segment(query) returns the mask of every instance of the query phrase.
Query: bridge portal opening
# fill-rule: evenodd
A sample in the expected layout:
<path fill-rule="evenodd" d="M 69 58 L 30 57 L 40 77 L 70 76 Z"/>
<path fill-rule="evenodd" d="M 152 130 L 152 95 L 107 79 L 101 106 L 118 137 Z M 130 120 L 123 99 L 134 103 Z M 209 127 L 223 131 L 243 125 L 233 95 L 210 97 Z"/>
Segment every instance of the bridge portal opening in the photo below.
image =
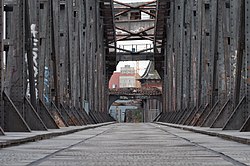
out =
<path fill-rule="evenodd" d="M 114 23 L 116 40 L 115 41 L 114 47 L 111 47 L 114 52 L 112 59 L 116 59 L 116 63 L 111 63 L 113 71 L 116 66 L 116 70 L 110 78 L 109 83 L 109 100 L 110 114 L 119 122 L 152 122 L 155 117 L 162 111 L 162 80 L 160 76 L 162 73 L 159 74 L 156 70 L 162 69 L 156 55 L 159 51 L 155 40 L 154 40 L 156 16 L 156 8 L 157 4 L 156 1 L 144 0 L 137 1 L 135 0 L 114 0 Z"/>
<path fill-rule="evenodd" d="M 126 62 L 120 63 L 117 67 L 117 71 L 113 73 L 109 82 L 109 111 L 112 117 L 118 121 L 116 122 L 127 122 L 132 123 L 147 122 L 151 122 L 161 113 L 162 109 L 162 80 L 160 76 L 154 67 L 154 63 L 151 61 L 146 61 L 142 62 L 131 62 L 133 63 Z M 137 69 L 139 68 L 132 65 L 138 65 L 145 67 L 139 70 Z"/>

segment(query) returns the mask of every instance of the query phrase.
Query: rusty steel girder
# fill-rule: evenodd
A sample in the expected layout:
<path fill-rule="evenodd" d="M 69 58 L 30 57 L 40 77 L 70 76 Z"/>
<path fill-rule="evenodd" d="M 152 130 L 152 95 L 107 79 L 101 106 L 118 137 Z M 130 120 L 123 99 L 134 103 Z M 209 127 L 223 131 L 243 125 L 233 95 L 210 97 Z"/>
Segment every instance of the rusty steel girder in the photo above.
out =
<path fill-rule="evenodd" d="M 0 126 L 5 131 L 23 131 L 55 129 L 72 125 L 84 125 L 94 123 L 98 123 L 112 120 L 109 116 L 107 110 L 107 104 L 105 94 L 107 88 L 106 79 L 107 75 L 105 58 L 106 54 L 105 48 L 104 27 L 105 23 L 102 11 L 103 8 L 108 2 L 111 13 L 111 17 L 113 12 L 111 0 L 105 0 L 98 2 L 89 0 L 85 1 L 77 0 L 73 1 L 57 0 L 28 0 L 6 1 L 0 0 L 0 51 L 1 55 L 0 60 Z M 4 11 L 6 16 L 3 18 Z"/>
<path fill-rule="evenodd" d="M 249 75 L 249 7 L 250 9 L 249 0 L 242 0 L 222 1 L 218 0 L 204 1 L 184 0 L 171 1 L 171 9 L 169 13 L 169 17 L 165 18 L 167 22 L 167 26 L 164 30 L 166 43 L 164 50 L 165 61 L 164 82 L 163 92 L 165 113 L 158 119 L 162 121 L 187 125 L 202 126 L 216 128 L 220 128 L 224 130 L 231 130 L 250 131 L 249 116 L 250 116 Z M 162 13 L 158 13 L 157 17 L 163 17 Z M 162 33 L 155 37 L 162 37 Z"/>

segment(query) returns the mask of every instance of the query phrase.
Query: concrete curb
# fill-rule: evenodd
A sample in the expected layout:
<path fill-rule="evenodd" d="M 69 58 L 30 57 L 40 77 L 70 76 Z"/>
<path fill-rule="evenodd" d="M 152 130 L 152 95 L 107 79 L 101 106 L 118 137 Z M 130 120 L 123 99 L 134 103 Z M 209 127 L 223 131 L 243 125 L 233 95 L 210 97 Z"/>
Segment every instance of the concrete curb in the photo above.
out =
<path fill-rule="evenodd" d="M 29 136 L 25 138 L 18 139 L 12 140 L 8 140 L 5 142 L 0 142 L 0 149 L 2 148 L 11 147 L 9 146 L 14 146 L 27 143 L 30 142 L 35 142 L 35 141 L 48 139 L 59 136 L 66 135 L 81 131 L 89 129 L 91 129 L 108 125 L 115 124 L 115 122 L 109 122 L 107 123 L 103 123 L 92 125 L 83 126 L 76 129 L 68 130 L 69 131 L 54 132 L 42 134 L 37 135 L 33 136 Z M 58 130 L 60 130 L 59 128 Z"/>
<path fill-rule="evenodd" d="M 218 137 L 223 139 L 237 142 L 244 144 L 250 145 L 250 138 L 244 138 L 240 137 L 227 134 L 217 133 L 219 132 L 213 131 L 209 131 L 201 130 L 193 128 L 192 128 L 189 126 L 178 125 L 166 123 L 158 122 L 156 122 L 156 124 L 163 125 L 170 127 L 171 127 L 184 130 L 193 132 L 207 135 L 212 136 Z"/>

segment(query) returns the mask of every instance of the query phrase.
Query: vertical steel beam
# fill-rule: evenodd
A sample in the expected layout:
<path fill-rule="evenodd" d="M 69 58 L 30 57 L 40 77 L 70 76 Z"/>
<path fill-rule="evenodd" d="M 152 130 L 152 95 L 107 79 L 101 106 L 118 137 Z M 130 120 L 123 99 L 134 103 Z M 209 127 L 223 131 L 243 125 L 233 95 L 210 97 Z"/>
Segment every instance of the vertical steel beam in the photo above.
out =
<path fill-rule="evenodd" d="M 6 93 L 4 93 L 4 124 L 3 129 L 6 131 L 30 131 L 29 125 L 24 121 L 29 119 L 28 115 L 30 110 L 27 110 L 23 107 L 25 106 L 24 101 L 26 94 L 26 86 L 27 80 L 26 82 L 25 59 L 25 1 L 16 1 L 16 5 L 8 4 L 13 6 L 13 11 L 6 12 L 6 38 L 13 43 L 11 46 L 9 44 L 9 49 L 6 55 L 7 60 L 6 66 L 5 87 Z M 12 119 L 16 122 L 14 125 L 11 121 Z M 30 121 L 26 121 L 31 125 Z"/>
<path fill-rule="evenodd" d="M 57 129 L 58 127 L 55 121 L 55 118 L 51 111 L 48 107 L 52 98 L 51 97 L 51 90 L 50 90 L 52 82 L 52 78 L 53 71 L 50 66 L 51 52 L 51 20 L 50 1 L 36 0 L 38 1 L 31 1 L 30 4 L 32 7 L 30 12 L 32 13 L 31 20 L 32 33 L 33 41 L 37 42 L 34 45 L 33 51 L 38 50 L 33 53 L 34 57 L 35 80 L 37 81 L 36 87 L 37 91 L 38 113 L 47 128 L 52 129 Z"/>
<path fill-rule="evenodd" d="M 246 56 L 246 79 L 245 77 L 246 83 L 245 91 L 246 95 L 246 112 L 248 113 L 248 117 L 247 119 L 241 128 L 240 131 L 250 131 L 250 117 L 249 113 L 250 107 L 250 23 L 249 25 L 250 19 L 250 0 L 245 0 L 245 40 L 246 48 L 245 46 Z"/>
<path fill-rule="evenodd" d="M 54 91 L 53 97 L 55 102 L 55 104 L 58 108 L 59 104 L 60 95 L 59 92 L 59 84 L 58 79 L 59 81 L 58 74 L 58 43 L 59 45 L 58 36 L 58 4 L 59 4 L 58 0 L 51 0 L 50 3 L 51 7 L 50 5 L 51 24 L 51 49 L 51 55 L 53 75 L 53 87 L 52 91 Z"/>
<path fill-rule="evenodd" d="M 240 3 L 239 25 L 238 34 L 238 43 L 236 65 L 236 76 L 234 92 L 234 100 L 233 102 L 235 106 L 234 112 L 231 115 L 227 122 L 224 126 L 223 129 L 241 129 L 247 121 L 248 116 L 249 118 L 250 112 L 248 108 L 247 89 L 248 82 L 247 84 L 247 74 L 248 70 L 247 68 L 248 64 L 247 59 L 247 46 L 246 42 L 247 34 L 247 29 L 245 29 L 247 26 L 247 21 L 246 23 L 247 17 L 247 4 L 245 0 L 242 0 Z"/>
<path fill-rule="evenodd" d="M 224 129 L 234 129 L 249 130 L 249 57 L 248 53 L 249 37 L 248 33 L 249 25 L 249 0 L 244 0 L 240 1 L 236 0 L 203 0 L 201 1 L 191 0 L 185 1 L 177 1 L 171 2 L 172 7 L 168 21 L 168 26 L 166 29 L 166 38 L 167 44 L 165 48 L 165 67 L 166 71 L 164 81 L 164 86 L 167 90 L 165 105 L 171 113 L 167 115 L 163 114 L 161 120 L 166 120 L 170 122 L 174 122 L 197 125 L 216 127 L 224 127 Z M 192 109 L 194 105 L 196 108 L 184 113 L 178 110 Z M 186 10 L 191 12 L 190 14 Z"/>
<path fill-rule="evenodd" d="M 25 53 L 25 29 L 24 24 L 25 26 L 24 11 L 24 1 L 18 0 L 17 5 L 12 8 L 14 8 L 13 10 L 11 24 L 10 26 L 13 28 L 11 33 L 9 37 L 14 41 L 13 46 L 11 46 L 8 54 L 7 61 L 8 62 L 7 67 L 6 86 L 5 90 L 6 88 L 7 95 L 9 95 L 11 99 L 16 106 L 22 116 L 24 116 L 24 105 L 23 103 L 24 97 L 26 93 L 25 66 L 25 61 L 24 57 Z"/>
<path fill-rule="evenodd" d="M 4 27 L 3 21 L 4 17 L 3 19 L 4 12 L 3 7 L 4 9 L 3 0 L 0 0 L 0 128 L 4 126 L 4 109 L 3 96 L 4 80 L 4 74 L 3 76 L 4 70 L 3 53 L 4 53 L 3 46 L 3 34 L 4 30 L 3 25 Z M 0 135 L 3 135 L 2 129 L 0 129 L 1 130 Z"/>
<path fill-rule="evenodd" d="M 85 43 L 85 24 L 86 26 L 85 19 L 85 1 L 81 2 L 80 1 L 79 19 L 80 23 L 79 26 L 78 35 L 80 36 L 79 39 L 80 46 L 79 49 L 79 76 L 80 92 L 79 96 L 80 102 L 80 109 L 85 112 L 84 105 L 85 97 L 84 92 L 85 94 L 84 81 L 84 73 L 85 69 L 83 65 L 84 64 L 85 48 L 83 43 Z M 88 124 L 88 119 L 87 122 Z"/>
<path fill-rule="evenodd" d="M 47 88 L 48 90 L 49 76 L 48 65 L 46 62 L 47 56 L 48 58 L 49 48 L 49 37 L 48 37 L 50 33 L 49 27 L 50 23 L 48 20 L 49 20 L 49 5 L 48 1 L 44 1 L 42 2 L 39 0 L 39 9 L 38 11 L 39 15 L 38 19 L 40 23 L 38 27 L 37 27 L 39 34 L 39 44 L 38 48 L 39 50 L 38 67 L 38 80 L 37 84 L 38 90 L 38 99 L 43 101 L 48 102 L 48 93 Z"/>
<path fill-rule="evenodd" d="M 176 56 L 175 62 L 175 66 L 176 74 L 175 72 L 176 86 L 176 103 L 177 103 L 176 107 L 176 111 L 182 109 L 183 99 L 183 57 L 183 49 L 184 25 L 184 1 L 176 1 L 175 4 L 175 33 L 176 37 L 175 44 L 175 58 Z"/>
<path fill-rule="evenodd" d="M 191 6 L 190 0 L 187 0 L 185 4 L 185 25 L 184 23 L 185 29 L 184 38 L 185 42 L 184 47 L 184 60 L 183 77 L 183 98 L 184 102 L 183 104 L 184 108 L 183 111 L 190 108 L 192 100 L 191 99 L 191 85 L 190 87 L 191 81 L 191 45 L 192 35 L 191 31 L 192 25 L 191 26 L 192 16 L 192 7 L 194 6 Z"/>
<path fill-rule="evenodd" d="M 60 104 L 64 104 L 68 103 L 67 101 L 68 89 L 67 85 L 68 63 L 68 58 L 67 60 L 68 55 L 68 51 L 67 47 L 68 41 L 67 29 L 68 25 L 67 12 L 67 6 L 65 1 L 60 1 L 59 14 L 59 42 L 59 54 L 58 58 L 59 63 L 58 70 L 60 78 L 59 77 L 59 82 L 60 86 L 59 89 L 60 97 L 59 102 Z"/>
<path fill-rule="evenodd" d="M 203 58 L 202 53 L 202 41 L 203 27 L 202 29 L 203 21 L 203 5 L 204 1 L 202 0 L 198 1 L 197 2 L 197 17 L 198 15 L 197 22 L 197 51 L 196 55 L 197 65 L 197 86 L 196 84 L 197 89 L 196 93 L 197 99 L 196 104 L 196 108 L 199 109 L 202 103 L 202 101 L 201 101 L 203 96 L 202 95 L 202 62 Z"/>
<path fill-rule="evenodd" d="M 236 17 L 235 15 L 234 15 L 230 17 L 236 18 L 231 20 L 231 26 L 232 30 L 231 33 L 233 37 L 232 39 L 233 43 L 231 46 L 231 50 L 233 50 L 234 54 L 231 58 L 230 61 L 232 66 L 231 66 L 230 81 L 231 79 L 230 97 L 227 103 L 220 112 L 212 125 L 212 127 L 223 127 L 223 129 L 240 129 L 246 118 L 243 118 L 241 113 L 238 112 L 243 112 L 244 108 L 241 107 L 243 102 L 245 105 L 245 99 L 244 101 L 245 96 L 241 97 L 242 95 L 241 91 L 242 81 L 242 71 L 244 71 L 243 66 L 243 52 L 245 45 L 245 41 L 244 37 L 245 33 L 245 1 L 243 0 L 241 1 L 234 2 L 237 7 L 238 5 L 238 8 L 232 8 L 236 6 L 232 6 L 230 10 L 231 10 L 237 13 Z M 226 87 L 227 83 L 225 76 L 227 74 L 224 74 L 224 77 L 219 79 L 224 80 L 224 84 Z M 223 61 L 225 65 L 227 62 L 227 57 L 225 57 Z M 240 20 L 240 24 L 235 23 L 235 19 Z M 225 73 L 227 73 L 226 68 L 225 66 L 224 69 Z M 240 97 L 241 99 L 240 104 L 239 101 Z M 236 121 L 232 119 L 237 119 L 237 121 Z"/>
<path fill-rule="evenodd" d="M 25 45 L 27 56 L 28 71 L 29 81 L 28 83 L 29 87 L 27 88 L 29 91 L 30 98 L 32 106 L 36 109 L 36 92 L 34 70 L 33 52 L 35 52 L 33 49 L 33 37 L 31 37 L 32 30 L 31 32 L 30 14 L 31 15 L 32 15 L 30 11 L 29 12 L 30 8 L 29 6 L 28 0 L 26 0 L 24 1 L 25 17 Z M 34 31 L 33 35 L 36 36 L 36 35 Z M 35 31 L 35 29 L 31 29 L 33 30 Z"/>
<path fill-rule="evenodd" d="M 170 40 L 172 37 L 171 45 L 172 43 L 172 48 L 170 56 L 170 69 L 171 67 L 170 73 L 171 71 L 170 79 L 171 83 L 170 86 L 171 84 L 171 88 L 172 96 L 171 94 L 172 100 L 172 104 L 171 102 L 172 108 L 171 112 L 172 111 L 176 110 L 176 99 L 177 101 L 176 95 L 175 80 L 176 82 L 175 75 L 175 71 L 174 67 L 175 61 L 175 45 L 174 40 L 175 42 L 175 37 L 174 28 L 175 30 L 174 21 L 174 12 L 175 2 L 171 2 L 171 9 L 172 13 L 171 14 L 172 24 L 171 28 L 172 26 L 173 37 L 171 34 Z"/>
<path fill-rule="evenodd" d="M 107 92 L 105 53 L 104 51 L 103 24 L 100 11 L 100 2 L 92 1 L 88 0 L 84 1 L 76 0 L 69 1 L 57 0 L 24 0 L 26 1 L 17 0 L 15 5 L 13 5 L 13 12 L 7 12 L 7 21 L 6 35 L 10 44 L 7 52 L 6 75 L 5 87 L 6 93 L 4 97 L 5 102 L 2 102 L 2 92 L 0 98 L 1 106 L 9 109 L 1 109 L 1 126 L 5 125 L 4 117 L 8 119 L 5 127 L 9 131 L 13 129 L 17 131 L 20 129 L 24 131 L 41 128 L 58 128 L 58 125 L 67 126 L 67 122 L 64 119 L 63 114 L 69 122 L 70 114 L 64 107 L 64 104 L 79 115 L 79 122 L 85 123 L 85 117 L 91 124 L 92 120 L 88 116 L 86 112 L 82 112 L 85 106 L 83 102 L 88 101 L 92 115 L 96 122 L 103 122 L 108 119 L 105 98 L 105 92 Z M 10 116 L 17 118 L 22 126 L 11 126 Z M 24 56 L 27 53 L 29 79 L 27 79 L 27 63 Z M 1 40 L 0 52 L 3 53 L 2 33 L 0 34 Z M 0 90 L 3 91 L 3 79 L 1 79 Z M 1 73 L 0 78 L 3 78 L 3 66 L 1 66 Z M 1 1 L 1 12 L 3 9 L 3 1 Z M 30 99 L 25 95 L 28 87 L 28 94 Z M 37 115 L 36 109 L 38 102 L 38 113 Z M 2 110 L 12 110 L 7 113 Z M 1 65 L 3 65 L 2 59 L 0 59 Z M 0 29 L 3 25 L 1 21 Z M 2 11 L 0 19 L 2 20 Z M 29 81 L 29 86 L 26 85 Z"/>
<path fill-rule="evenodd" d="M 191 72 L 190 79 L 192 80 L 190 83 L 190 89 L 191 107 L 187 109 L 192 109 L 189 111 L 193 110 L 193 109 L 196 105 L 197 96 L 196 95 L 196 81 L 196 64 L 197 66 L 196 57 L 196 51 L 197 47 L 196 43 L 197 37 L 197 5 L 194 0 L 190 0 L 191 12 L 192 10 L 191 19 L 191 40 L 191 56 L 190 58 L 191 64 L 190 68 Z"/>
<path fill-rule="evenodd" d="M 91 124 L 89 123 L 93 123 L 92 119 L 89 117 L 88 112 L 89 111 L 87 105 L 88 105 L 86 95 L 87 97 L 87 88 L 88 88 L 87 84 L 87 80 L 86 75 L 88 74 L 87 71 L 87 60 L 88 52 L 86 51 L 87 49 L 86 47 L 88 42 L 86 37 L 87 35 L 87 31 L 86 26 L 87 22 L 87 14 L 86 16 L 87 11 L 86 4 L 88 2 L 84 1 L 80 1 L 80 11 L 79 18 L 80 22 L 79 33 L 80 39 L 79 37 L 80 43 L 79 52 L 80 50 L 79 56 L 79 60 L 80 74 L 79 78 L 80 84 L 80 109 L 82 109 L 84 116 L 85 114 L 86 123 Z"/>
<path fill-rule="evenodd" d="M 212 7 L 214 12 L 212 14 L 213 21 L 212 22 L 212 35 L 211 39 L 213 44 L 211 47 L 211 70 L 212 74 L 211 83 L 211 88 L 212 90 L 210 100 L 210 110 L 208 114 L 204 119 L 204 121 L 200 124 L 203 126 L 211 126 L 214 121 L 219 113 L 222 105 L 226 102 L 226 81 L 225 75 L 226 77 L 224 65 L 225 67 L 225 63 L 224 59 L 229 55 L 224 55 L 224 45 L 223 40 L 224 42 L 223 31 L 223 26 L 225 26 L 224 21 L 223 12 L 224 14 L 225 3 L 222 1 L 216 1 L 212 3 Z"/>
<path fill-rule="evenodd" d="M 233 102 L 234 95 L 234 91 L 236 79 L 236 64 L 237 50 L 238 32 L 238 24 L 239 8 L 239 1 L 237 0 L 230 0 L 230 19 L 231 17 L 230 26 L 230 33 L 231 37 L 230 42 L 230 79 L 229 96 L 231 101 Z"/>
<path fill-rule="evenodd" d="M 28 0 L 26 3 L 26 13 L 30 15 L 27 18 L 26 16 L 27 22 L 27 26 L 26 30 L 27 32 L 29 28 L 31 30 L 29 33 L 30 36 L 26 37 L 26 38 L 30 37 L 30 42 L 31 46 L 30 47 L 32 56 L 28 56 L 30 50 L 27 50 L 27 56 L 32 58 L 29 63 L 31 65 L 27 67 L 30 67 L 29 71 L 34 73 L 31 76 L 29 73 L 30 86 L 31 92 L 30 96 L 32 97 L 30 99 L 33 106 L 37 109 L 38 99 L 38 74 L 39 70 L 38 66 L 39 54 L 39 47 L 41 43 L 40 44 L 39 35 L 39 15 L 40 5 L 39 0 Z M 31 66 L 32 64 L 32 68 L 31 70 Z"/>
<path fill-rule="evenodd" d="M 217 69 L 218 63 L 217 65 L 218 55 L 218 44 L 217 46 L 218 40 L 218 4 L 218 0 L 214 0 L 216 1 L 213 1 L 212 6 L 213 7 L 211 16 L 212 18 L 211 25 L 212 23 L 211 32 L 211 69 L 212 74 L 211 81 L 211 90 L 212 90 L 210 98 L 210 106 L 213 107 L 218 99 L 218 95 L 217 78 L 218 80 L 217 73 Z"/>
<path fill-rule="evenodd" d="M 217 41 L 218 36 L 217 25 L 218 20 L 217 13 L 217 2 L 216 0 L 211 2 L 209 1 L 204 1 L 203 8 L 202 6 L 203 10 L 202 41 L 202 54 L 203 58 L 202 63 L 202 77 L 201 82 L 202 88 L 201 97 L 202 95 L 201 104 L 201 109 L 196 112 L 194 117 L 192 121 L 194 125 L 201 125 L 206 118 L 209 113 L 211 108 L 213 105 L 212 100 L 213 92 L 214 92 L 213 88 L 215 89 L 216 76 L 217 64 Z"/>

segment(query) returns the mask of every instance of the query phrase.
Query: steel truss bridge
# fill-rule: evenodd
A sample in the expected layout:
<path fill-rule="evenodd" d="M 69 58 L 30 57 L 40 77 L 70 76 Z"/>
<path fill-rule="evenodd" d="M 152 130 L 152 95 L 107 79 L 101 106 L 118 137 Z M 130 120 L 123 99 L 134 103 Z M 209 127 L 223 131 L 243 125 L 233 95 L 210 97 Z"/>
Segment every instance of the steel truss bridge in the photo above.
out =
<path fill-rule="evenodd" d="M 111 0 L 101 0 L 97 1 L 89 0 L 0 0 L 0 118 L 1 134 L 10 131 L 23 131 L 55 129 L 62 127 L 74 125 L 82 125 L 112 121 L 114 120 L 108 114 L 109 97 L 108 82 L 117 65 L 120 60 L 152 60 L 163 81 L 162 104 L 163 112 L 157 120 L 163 122 L 218 128 L 227 130 L 250 131 L 250 23 L 250 0 L 232 0 L 228 1 L 216 0 L 156 0 L 134 6 Z M 124 28 L 116 18 L 129 11 L 138 11 L 149 14 L 153 25 L 136 32 Z M 134 51 L 117 47 L 117 41 L 148 40 L 153 42 L 152 47 Z M 123 31 L 117 35 L 117 30 Z M 114 6 L 120 4 L 119 8 Z"/>

